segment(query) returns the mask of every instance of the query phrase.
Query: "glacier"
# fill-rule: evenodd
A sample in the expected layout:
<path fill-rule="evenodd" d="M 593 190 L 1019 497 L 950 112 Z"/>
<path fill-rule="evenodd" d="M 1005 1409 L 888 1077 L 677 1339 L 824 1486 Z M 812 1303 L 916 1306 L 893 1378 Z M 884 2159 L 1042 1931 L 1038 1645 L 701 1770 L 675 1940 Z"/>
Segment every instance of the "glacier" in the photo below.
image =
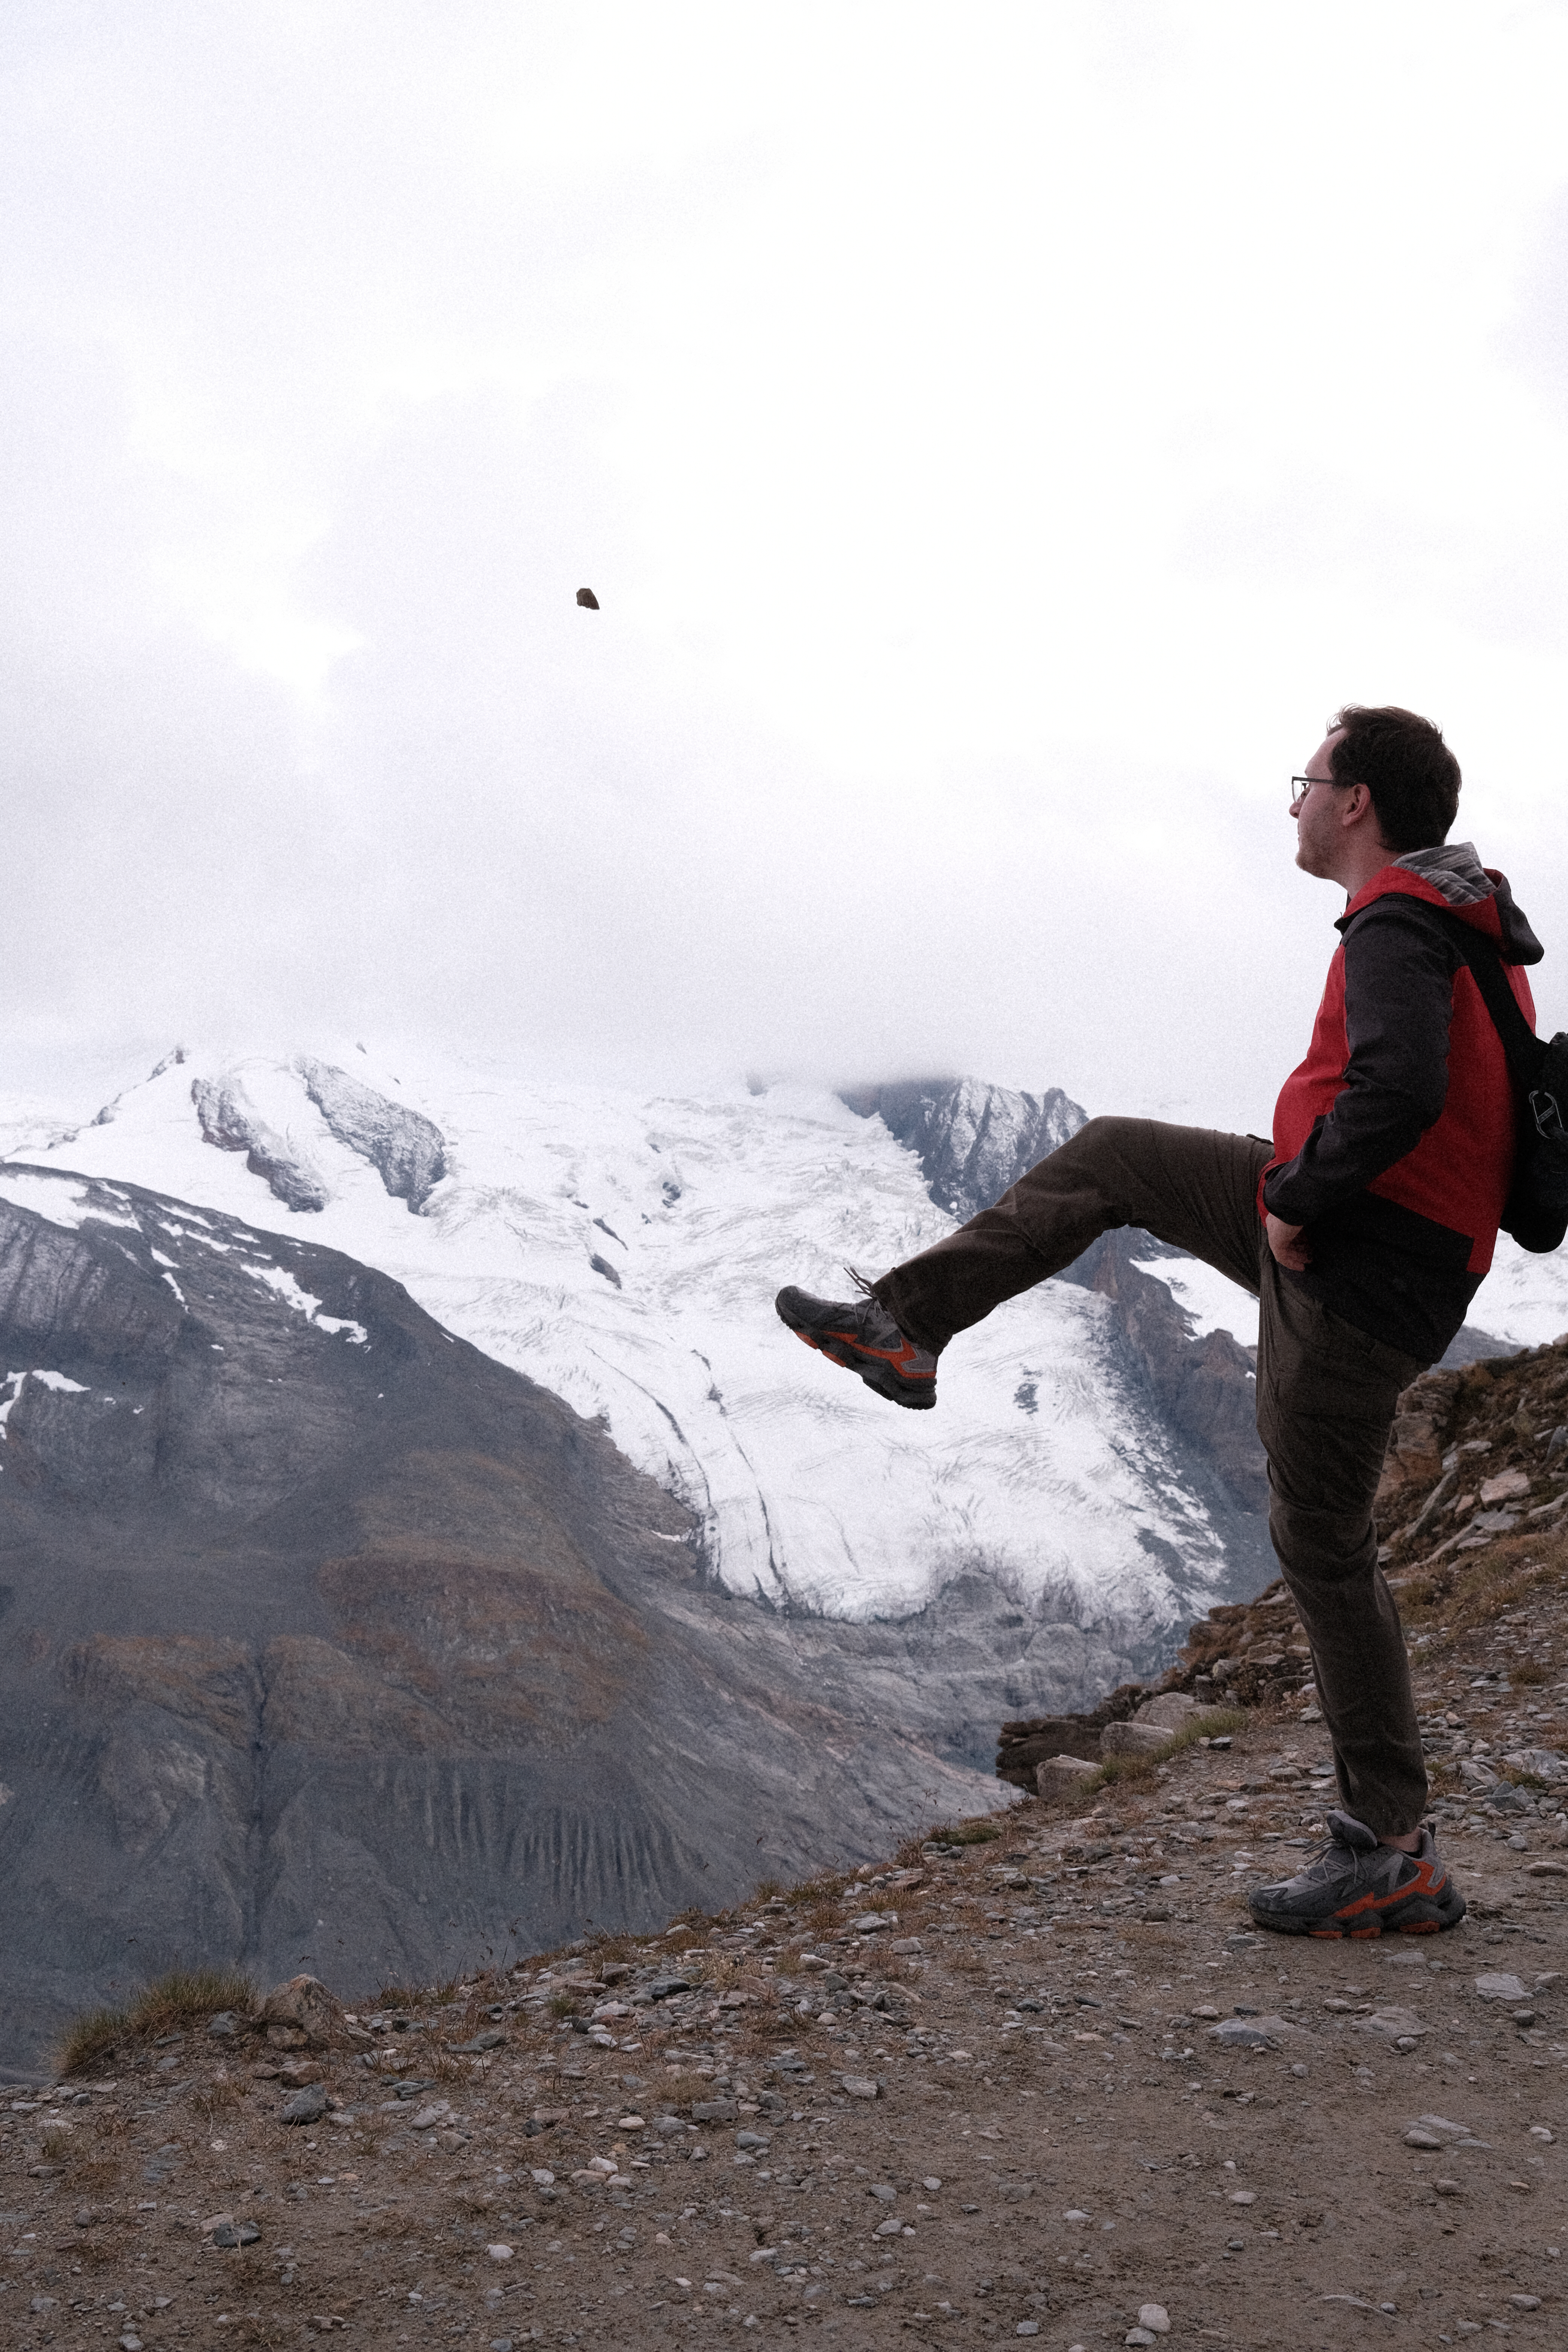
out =
<path fill-rule="evenodd" d="M 1119 1338 L 1111 1298 L 1062 1279 L 1009 1303 L 943 1355 L 936 1413 L 901 1414 L 805 1348 L 776 1321 L 771 1301 L 782 1282 L 845 1296 L 847 1265 L 875 1273 L 935 1241 L 1083 1118 L 1058 1089 L 1030 1097 L 962 1080 L 938 1107 L 921 1087 L 716 1087 L 698 1096 L 536 1082 L 495 1060 L 317 1044 L 293 1054 L 180 1049 L 75 1129 L 28 1111 L 0 1122 L 9 1153 L 0 1182 L 26 1185 L 28 1164 L 128 1183 L 336 1249 L 394 1277 L 447 1329 L 553 1391 L 696 1515 L 708 1574 L 774 1610 L 858 1622 L 980 1622 L 1004 1630 L 1008 1704 L 1075 1704 L 1166 1655 L 1191 1613 L 1257 1589 L 1272 1572 L 1259 1530 L 1153 1401 Z M 1186 1331 L 1256 1339 L 1256 1302 L 1222 1277 L 1139 1238 L 1132 1263 L 1167 1288 Z M 1518 1278 L 1499 1260 L 1506 1328 L 1568 1314 L 1568 1286 Z"/>

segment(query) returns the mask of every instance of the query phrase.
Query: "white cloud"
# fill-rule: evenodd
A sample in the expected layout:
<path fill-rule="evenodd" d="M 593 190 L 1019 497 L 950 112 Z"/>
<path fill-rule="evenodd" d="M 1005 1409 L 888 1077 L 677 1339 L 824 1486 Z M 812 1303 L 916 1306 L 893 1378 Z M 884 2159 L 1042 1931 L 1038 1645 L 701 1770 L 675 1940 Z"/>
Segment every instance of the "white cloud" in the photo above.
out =
<path fill-rule="evenodd" d="M 102 0 L 68 14 L 22 5 L 0 34 L 0 178 L 10 576 L 2 608 L 10 856 L 0 888 L 20 1041 L 317 1016 L 487 1033 L 541 1062 L 628 1072 L 746 1063 L 832 1074 L 940 1066 L 1258 1128 L 1303 1038 L 1331 939 L 1329 895 L 1293 872 L 1283 786 L 1340 699 L 1399 699 L 1442 719 L 1470 777 L 1462 823 L 1547 929 L 1568 879 L 1558 812 L 1568 466 L 1561 350 L 1563 9 L 1328 5 L 1303 19 L 1228 5 L 746 9 L 342 5 L 129 17 Z M 1568 1024 L 1553 958 L 1542 1010 Z"/>

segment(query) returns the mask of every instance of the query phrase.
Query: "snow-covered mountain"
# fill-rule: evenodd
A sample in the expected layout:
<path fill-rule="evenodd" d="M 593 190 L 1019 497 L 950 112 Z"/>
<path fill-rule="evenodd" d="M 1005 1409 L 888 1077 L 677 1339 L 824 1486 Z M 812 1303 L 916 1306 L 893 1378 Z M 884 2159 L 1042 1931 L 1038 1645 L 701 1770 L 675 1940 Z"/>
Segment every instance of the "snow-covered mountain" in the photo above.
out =
<path fill-rule="evenodd" d="M 1193 1610 L 1256 1588 L 1272 1570 L 1246 1467 L 1216 1454 L 1159 1379 L 1187 1339 L 1232 1331 L 1244 1348 L 1256 1336 L 1254 1302 L 1218 1276 L 1131 1235 L 1096 1289 L 1060 1280 L 1009 1304 L 943 1357 L 937 1412 L 901 1415 L 808 1352 L 775 1321 L 771 1300 L 783 1281 L 842 1296 L 847 1264 L 873 1273 L 935 1240 L 1078 1126 L 1083 1114 L 1058 1092 L 1022 1096 L 967 1080 L 849 1095 L 784 1086 L 681 1098 L 532 1083 L 493 1064 L 377 1059 L 353 1046 L 287 1056 L 177 1053 L 73 1132 L 12 1131 L 0 1192 L 26 1183 L 23 1160 L 133 1183 L 342 1251 L 395 1277 L 447 1328 L 605 1424 L 620 1451 L 698 1515 L 711 1572 L 731 1589 L 781 1607 L 865 1621 L 963 1607 L 1006 1633 L 1019 1703 L 1063 1704 L 1155 1657 Z M 1210 1339 L 1193 1394 L 1229 1381 L 1232 1422 L 1246 1423 L 1245 1358 L 1222 1337 Z M 1159 1348 L 1130 1346 L 1126 1293 L 1142 1280 L 1166 1319 Z M 1537 1260 L 1534 1288 L 1510 1302 L 1510 1324 L 1553 1317 Z M 171 1284 L 188 1276 L 172 1243 Z"/>
<path fill-rule="evenodd" d="M 771 1299 L 784 1280 L 840 1294 L 847 1261 L 875 1271 L 950 1231 L 916 1152 L 861 1105 L 789 1087 L 692 1100 L 530 1085 L 493 1066 L 383 1067 L 352 1046 L 346 1055 L 171 1057 L 77 1131 L 17 1150 L 0 1182 L 26 1193 L 18 1159 L 139 1184 L 336 1249 L 390 1273 L 447 1327 L 605 1423 L 621 1451 L 697 1512 L 716 1576 L 775 1604 L 859 1618 L 918 1612 L 947 1588 L 974 1581 L 1029 1634 L 1053 1625 L 1051 1687 L 1067 1694 L 1231 1587 L 1225 1496 L 1165 1426 L 1121 1357 L 1112 1303 L 1079 1286 L 1056 1283 L 1005 1308 L 944 1358 L 937 1413 L 900 1415 L 801 1347 L 775 1320 Z M 1036 1155 L 1082 1118 L 1070 1105 L 964 1087 L 945 1124 L 927 1114 L 921 1146 L 972 1168 L 987 1135 L 1001 1181 L 1007 1150 Z M 1089 1665 L 1077 1631 L 1092 1626 L 1110 1640 Z"/>

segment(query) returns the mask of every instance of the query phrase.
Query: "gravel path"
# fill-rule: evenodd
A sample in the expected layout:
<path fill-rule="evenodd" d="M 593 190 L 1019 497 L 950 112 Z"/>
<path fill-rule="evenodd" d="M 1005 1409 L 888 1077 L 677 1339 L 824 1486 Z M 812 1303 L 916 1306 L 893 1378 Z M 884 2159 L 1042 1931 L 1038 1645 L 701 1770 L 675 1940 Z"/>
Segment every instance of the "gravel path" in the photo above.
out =
<path fill-rule="evenodd" d="M 13 2096 L 0 2159 L 0 2339 L 9 2346 L 276 2346 L 325 2334 L 368 2345 L 577 2343 L 593 2347 L 816 2333 L 847 2347 L 921 2333 L 939 2341 L 1037 2336 L 1063 2352 L 1146 2337 L 1238 2346 L 1459 2341 L 1479 2326 L 1562 2343 L 1564 1869 L 1552 1830 L 1517 1846 L 1461 1832 L 1449 1850 L 1476 1916 L 1442 1940 L 1319 1943 L 1250 1935 L 1240 1889 L 1307 1848 L 1299 1786 L 1265 1774 L 1322 1756 L 1313 1729 L 1259 1721 L 1226 1751 L 1192 1750 L 1149 1795 L 1066 1820 L 1025 1804 L 999 1839 L 905 1851 L 883 1872 L 827 1883 L 657 1943 L 605 1945 L 437 1996 L 362 2011 L 321 2056 L 194 2029 L 168 2047 L 121 2048 L 101 2076 Z M 335 2100 L 315 2123 L 283 2124 L 282 2105 Z"/>

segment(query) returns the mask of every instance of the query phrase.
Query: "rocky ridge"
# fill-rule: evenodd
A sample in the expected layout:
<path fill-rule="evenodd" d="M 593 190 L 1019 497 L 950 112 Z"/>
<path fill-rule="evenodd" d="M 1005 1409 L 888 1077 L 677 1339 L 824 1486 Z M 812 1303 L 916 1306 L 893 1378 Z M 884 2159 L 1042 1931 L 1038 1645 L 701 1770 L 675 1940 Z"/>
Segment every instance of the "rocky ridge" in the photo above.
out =
<path fill-rule="evenodd" d="M 1413 1654 L 1443 1654 L 1459 1627 L 1493 1619 L 1497 1644 L 1521 1652 L 1517 1675 L 1525 1687 L 1545 1679 L 1531 1605 L 1568 1579 L 1568 1337 L 1531 1351 L 1425 1374 L 1401 1395 L 1378 1491 L 1379 1559 L 1408 1627 Z M 1218 1604 L 1191 1628 L 1177 1662 L 1156 1685 L 1121 1684 L 1089 1712 L 1008 1721 L 1000 1729 L 996 1774 L 1026 1790 L 1057 1793 L 1074 1783 L 1069 1765 L 1091 1766 L 1112 1755 L 1152 1754 L 1205 1707 L 1299 1705 L 1312 1714 L 1311 1654 L 1284 1581 L 1278 1579 L 1249 1604 Z M 1439 1820 L 1470 1790 L 1494 1811 L 1556 1811 L 1556 1782 L 1568 1798 L 1568 1759 L 1523 1745 L 1498 1762 L 1440 1723 L 1428 1727 Z"/>
<path fill-rule="evenodd" d="M 1085 1110 L 1058 1087 L 1037 1095 L 1008 1089 L 972 1077 L 900 1082 L 844 1090 L 840 1097 L 858 1117 L 879 1117 L 893 1136 L 916 1153 L 933 1202 L 961 1223 L 995 1202 L 1027 1170 L 1071 1138 L 1087 1122 Z"/>

